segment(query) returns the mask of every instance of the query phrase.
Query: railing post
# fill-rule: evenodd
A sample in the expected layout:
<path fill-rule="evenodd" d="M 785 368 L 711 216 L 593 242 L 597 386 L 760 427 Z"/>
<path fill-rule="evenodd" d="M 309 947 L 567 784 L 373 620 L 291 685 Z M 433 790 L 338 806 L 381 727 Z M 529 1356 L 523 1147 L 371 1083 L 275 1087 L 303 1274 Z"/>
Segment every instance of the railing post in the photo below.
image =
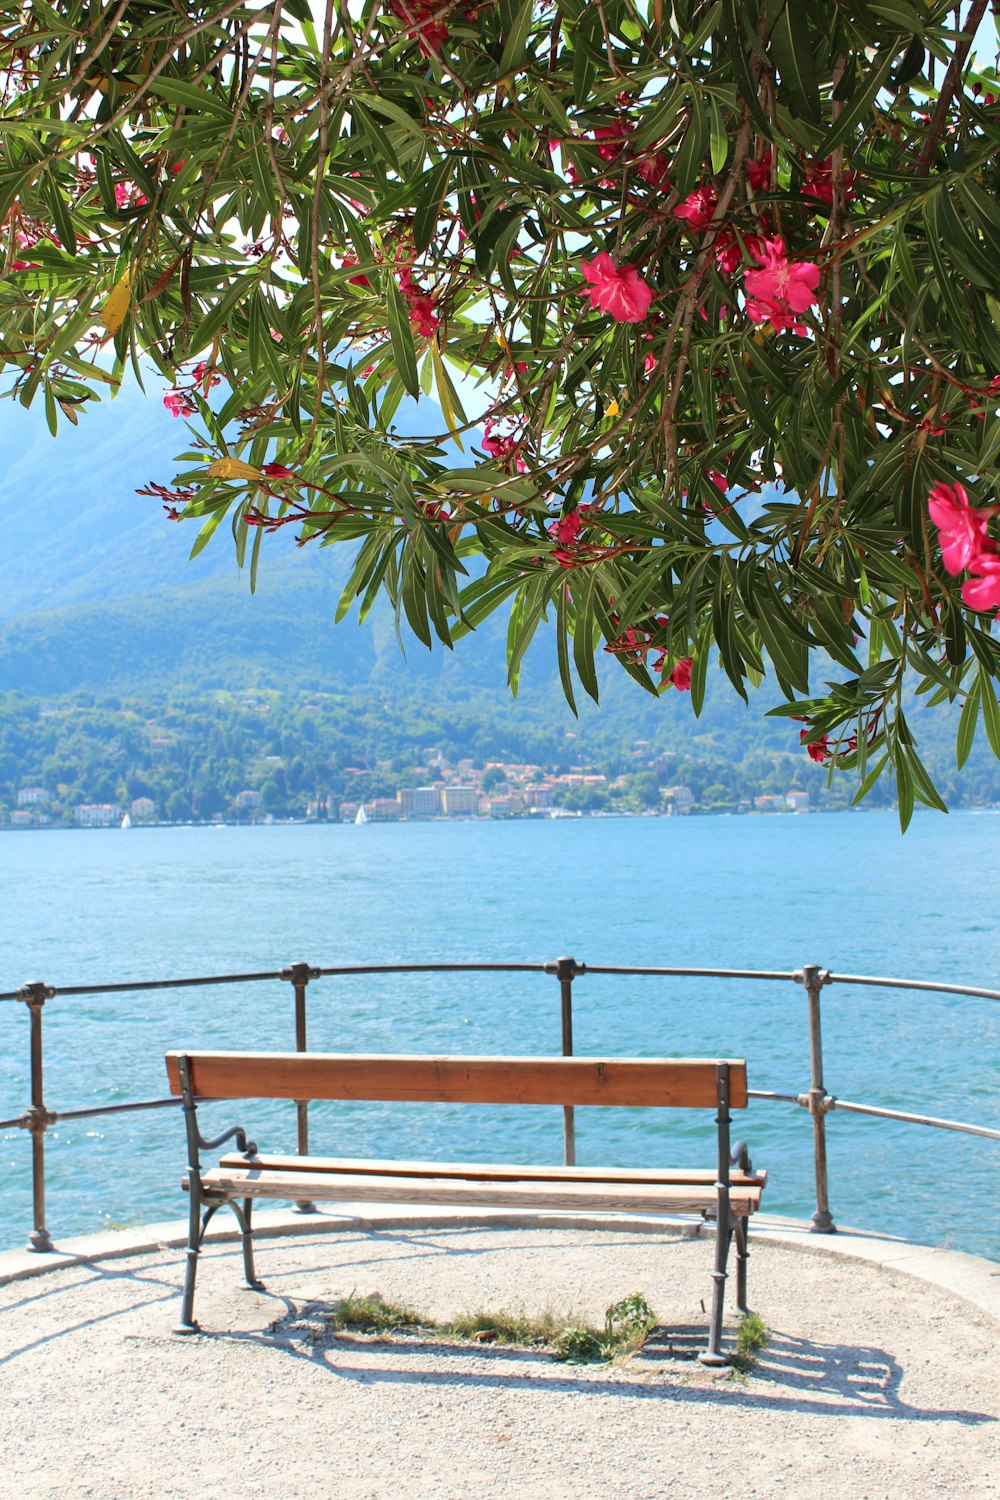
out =
<path fill-rule="evenodd" d="M 302 1053 L 307 1051 L 307 1013 L 306 990 L 310 979 L 317 975 L 308 963 L 299 962 L 282 971 L 282 976 L 291 982 L 294 990 L 296 1051 Z M 297 1129 L 297 1151 L 300 1156 L 309 1156 L 309 1100 L 296 1101 Z M 294 1210 L 301 1213 L 316 1212 L 315 1204 L 309 1200 L 299 1200 L 294 1205 Z"/>
<path fill-rule="evenodd" d="M 825 1121 L 830 1105 L 823 1080 L 820 990 L 830 979 L 829 973 L 814 965 L 807 965 L 795 973 L 794 978 L 803 985 L 807 992 L 810 1045 L 810 1087 L 807 1095 L 800 1097 L 800 1102 L 808 1108 L 812 1118 L 813 1133 L 816 1210 L 812 1216 L 811 1233 L 837 1233 L 830 1210 L 829 1203 Z"/>
<path fill-rule="evenodd" d="M 545 964 L 546 972 L 555 974 L 560 984 L 562 1056 L 573 1056 L 572 982 L 575 976 L 585 973 L 586 965 L 578 964 L 573 957 L 561 957 L 553 963 Z M 575 1112 L 573 1106 L 567 1105 L 563 1107 L 564 1125 L 564 1165 L 571 1166 L 576 1164 L 575 1137 Z"/>
<path fill-rule="evenodd" d="M 35 1252 L 52 1252 L 54 1248 L 45 1221 L 45 1132 L 55 1118 L 47 1109 L 44 1102 L 42 1012 L 44 1002 L 55 994 L 55 990 L 41 982 L 34 982 L 18 990 L 18 997 L 28 1006 L 30 1014 L 30 1073 L 31 1105 L 22 1120 L 23 1127 L 28 1129 L 32 1138 L 32 1167 L 33 1227 L 26 1248 Z"/>

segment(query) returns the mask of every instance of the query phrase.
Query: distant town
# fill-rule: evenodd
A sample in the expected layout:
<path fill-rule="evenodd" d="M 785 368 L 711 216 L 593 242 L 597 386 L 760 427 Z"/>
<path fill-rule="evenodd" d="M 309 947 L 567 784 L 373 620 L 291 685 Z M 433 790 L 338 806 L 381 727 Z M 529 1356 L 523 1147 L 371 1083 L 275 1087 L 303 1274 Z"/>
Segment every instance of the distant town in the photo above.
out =
<path fill-rule="evenodd" d="M 349 823 L 455 819 L 495 819 L 616 815 L 681 816 L 711 809 L 700 806 L 691 788 L 685 784 L 637 786 L 635 773 L 612 777 L 582 768 L 551 775 L 538 765 L 492 761 L 478 767 L 467 757 L 450 766 L 442 756 L 426 766 L 415 766 L 407 780 L 420 783 L 398 787 L 394 795 L 352 800 L 328 795 L 307 802 L 304 817 L 280 817 L 268 808 L 267 778 L 283 769 L 282 756 L 262 757 L 255 769 L 263 784 L 239 789 L 228 808 L 199 821 L 211 823 L 333 821 Z M 164 815 L 153 798 L 143 795 L 126 801 L 82 802 L 70 808 L 43 786 L 20 787 L 7 820 L 10 827 L 32 827 L 74 824 L 80 827 L 127 827 L 179 821 Z M 742 813 L 798 813 L 810 811 L 810 793 L 795 789 L 741 800 L 733 810 Z M 344 767 L 343 779 L 369 777 L 367 767 Z"/>

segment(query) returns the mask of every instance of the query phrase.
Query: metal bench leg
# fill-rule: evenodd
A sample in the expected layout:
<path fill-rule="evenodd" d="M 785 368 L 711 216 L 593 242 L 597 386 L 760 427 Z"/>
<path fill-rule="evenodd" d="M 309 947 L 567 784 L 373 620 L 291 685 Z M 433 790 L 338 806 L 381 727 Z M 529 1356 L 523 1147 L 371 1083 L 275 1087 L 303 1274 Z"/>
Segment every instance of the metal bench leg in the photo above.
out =
<path fill-rule="evenodd" d="M 245 1276 L 243 1284 L 244 1289 L 259 1290 L 264 1284 L 256 1277 L 253 1252 L 252 1211 L 252 1198 L 244 1198 L 242 1209 L 236 1201 L 229 1202 L 240 1224 Z"/>
<path fill-rule="evenodd" d="M 201 1196 L 193 1181 L 190 1187 L 188 1243 L 186 1249 L 185 1277 L 182 1298 L 181 1320 L 173 1326 L 173 1333 L 180 1335 L 187 1335 L 201 1332 L 193 1317 L 193 1307 L 199 1251 L 204 1228 L 201 1222 Z"/>
<path fill-rule="evenodd" d="M 708 1344 L 706 1350 L 699 1357 L 700 1363 L 712 1367 L 726 1366 L 730 1362 L 721 1347 L 722 1329 L 729 1246 L 733 1231 L 728 1224 L 717 1220 L 716 1229 L 716 1251 L 712 1305 Z"/>
<path fill-rule="evenodd" d="M 739 1218 L 735 1224 L 735 1232 L 737 1259 L 737 1306 L 740 1312 L 747 1316 L 750 1310 L 747 1301 L 747 1265 L 749 1256 L 748 1245 L 748 1218 Z"/>

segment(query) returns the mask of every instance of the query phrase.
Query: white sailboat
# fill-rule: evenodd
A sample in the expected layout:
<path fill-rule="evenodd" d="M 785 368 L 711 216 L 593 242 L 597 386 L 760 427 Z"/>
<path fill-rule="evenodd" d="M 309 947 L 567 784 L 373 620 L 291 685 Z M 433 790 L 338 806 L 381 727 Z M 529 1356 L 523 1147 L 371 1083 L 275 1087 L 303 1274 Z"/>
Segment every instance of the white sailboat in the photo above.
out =
<path fill-rule="evenodd" d="M 123 829 L 131 828 L 132 824 L 130 816 L 127 811 L 122 818 L 120 826 Z"/>
<path fill-rule="evenodd" d="M 354 821 L 356 825 L 366 824 L 369 820 L 362 803 L 358 808 Z"/>

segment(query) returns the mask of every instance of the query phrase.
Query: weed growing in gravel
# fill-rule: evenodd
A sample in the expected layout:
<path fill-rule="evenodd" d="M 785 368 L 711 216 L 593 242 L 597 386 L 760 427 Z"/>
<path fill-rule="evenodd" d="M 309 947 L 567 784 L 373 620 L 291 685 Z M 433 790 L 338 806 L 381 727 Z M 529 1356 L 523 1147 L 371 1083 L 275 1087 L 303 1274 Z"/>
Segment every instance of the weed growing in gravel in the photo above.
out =
<path fill-rule="evenodd" d="M 396 1331 L 428 1326 L 427 1321 L 413 1309 L 401 1304 L 387 1302 L 378 1292 L 368 1296 L 362 1296 L 352 1293 L 342 1299 L 337 1308 L 330 1316 L 332 1326 L 370 1333 Z"/>
<path fill-rule="evenodd" d="M 767 1344 L 767 1328 L 758 1314 L 750 1313 L 744 1316 L 737 1330 L 736 1345 L 732 1360 L 733 1368 L 742 1373 L 747 1373 L 755 1367 L 758 1351 Z"/>
<path fill-rule="evenodd" d="M 385 1300 L 378 1292 L 364 1297 L 353 1293 L 343 1298 L 329 1319 L 333 1328 L 372 1334 L 421 1331 L 450 1338 L 507 1345 L 545 1347 L 554 1359 L 569 1363 L 602 1363 L 633 1353 L 642 1346 L 657 1320 L 642 1294 L 635 1292 L 607 1308 L 603 1333 L 587 1326 L 569 1323 L 549 1310 L 535 1317 L 522 1312 L 479 1310 L 442 1321 L 433 1320 L 406 1306 Z"/>

